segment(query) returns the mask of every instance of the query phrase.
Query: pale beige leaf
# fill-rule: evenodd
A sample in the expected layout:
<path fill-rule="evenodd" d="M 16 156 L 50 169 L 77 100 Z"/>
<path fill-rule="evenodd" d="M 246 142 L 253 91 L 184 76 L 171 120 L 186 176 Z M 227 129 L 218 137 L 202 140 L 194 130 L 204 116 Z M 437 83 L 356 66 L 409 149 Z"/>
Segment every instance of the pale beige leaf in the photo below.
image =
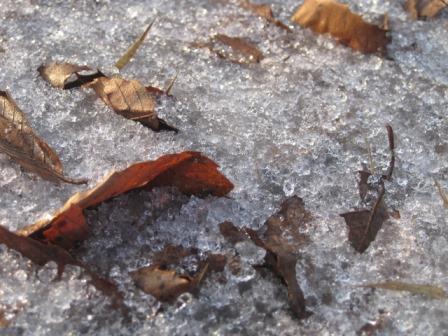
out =
<path fill-rule="evenodd" d="M 424 284 L 417 284 L 409 283 L 398 281 L 388 281 L 383 283 L 378 283 L 363 285 L 363 287 L 378 288 L 397 291 L 404 291 L 409 292 L 413 294 L 419 294 L 424 295 L 430 298 L 437 299 L 442 299 L 447 297 L 447 293 L 441 288 L 437 286 L 430 285 Z"/>
<path fill-rule="evenodd" d="M 148 26 L 141 36 L 138 37 L 134 42 L 120 58 L 115 64 L 115 67 L 119 69 L 120 70 L 126 65 L 127 65 L 132 58 L 135 54 L 145 39 L 154 22 L 153 20 Z"/>
<path fill-rule="evenodd" d="M 91 71 L 91 68 L 84 66 L 79 66 L 74 64 L 64 63 L 53 63 L 55 64 L 43 65 L 38 68 L 38 71 L 44 80 L 45 80 L 53 86 L 61 89 L 65 89 L 67 84 L 70 79 L 75 82 L 78 73 L 84 71 Z"/>
<path fill-rule="evenodd" d="M 348 6 L 340 3 L 335 0 L 305 0 L 302 6 L 300 6 L 293 16 L 291 20 L 303 27 L 312 29 L 316 33 L 324 34 L 328 33 L 342 44 L 360 52 L 369 53 L 383 52 L 391 39 L 387 36 L 387 31 L 375 25 L 366 22 L 358 15 L 353 13 L 349 10 Z"/>

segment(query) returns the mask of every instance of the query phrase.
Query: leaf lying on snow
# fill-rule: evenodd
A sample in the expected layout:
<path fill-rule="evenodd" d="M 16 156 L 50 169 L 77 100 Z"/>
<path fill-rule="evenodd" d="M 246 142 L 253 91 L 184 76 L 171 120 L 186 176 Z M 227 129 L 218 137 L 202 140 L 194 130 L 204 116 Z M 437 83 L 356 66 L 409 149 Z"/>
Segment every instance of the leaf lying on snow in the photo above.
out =
<path fill-rule="evenodd" d="M 208 265 L 207 263 L 195 276 L 191 277 L 184 275 L 180 275 L 173 270 L 164 269 L 157 265 L 145 267 L 131 273 L 131 276 L 138 287 L 148 294 L 150 294 L 161 301 L 171 301 L 178 297 L 182 293 L 194 291 L 199 285 L 207 271 Z"/>
<path fill-rule="evenodd" d="M 360 171 L 360 180 L 358 186 L 361 199 L 363 201 L 369 191 L 373 191 L 375 195 L 372 207 L 367 209 L 361 209 L 341 214 L 345 221 L 349 231 L 348 237 L 351 244 L 356 251 L 363 253 L 375 239 L 378 232 L 381 228 L 383 224 L 389 217 L 387 209 L 383 201 L 385 191 L 384 180 L 389 180 L 391 179 L 395 163 L 394 144 L 394 135 L 391 125 L 386 125 L 388 135 L 389 147 L 391 154 L 391 158 L 386 173 L 378 177 L 378 184 L 372 186 L 368 184 L 368 180 L 371 175 L 370 172 Z"/>
<path fill-rule="evenodd" d="M 240 4 L 242 8 L 244 8 L 265 19 L 270 23 L 271 23 L 280 28 L 286 30 L 284 31 L 290 32 L 292 31 L 289 27 L 279 20 L 275 19 L 270 5 L 266 4 L 259 4 L 253 3 L 248 0 L 242 0 Z"/>
<path fill-rule="evenodd" d="M 435 178 L 434 181 L 434 182 L 438 192 L 442 200 L 443 204 L 445 208 L 448 208 L 448 197 L 447 195 L 440 184 Z"/>
<path fill-rule="evenodd" d="M 303 27 L 312 29 L 314 32 L 322 34 L 328 33 L 336 39 L 342 44 L 348 46 L 353 49 L 365 53 L 369 53 L 384 52 L 387 44 L 391 41 L 387 35 L 387 31 L 375 25 L 370 24 L 366 22 L 358 15 L 351 12 L 347 5 L 341 4 L 335 0 L 305 0 L 302 6 L 293 14 L 292 20 Z"/>
<path fill-rule="evenodd" d="M 245 39 L 237 37 L 232 37 L 222 34 L 216 34 L 209 42 L 203 43 L 193 43 L 192 46 L 196 48 L 207 48 L 214 53 L 220 58 L 225 59 L 237 64 L 247 64 L 260 62 L 264 57 L 262 52 L 256 46 Z M 225 49 L 230 47 L 231 51 Z"/>
<path fill-rule="evenodd" d="M 89 276 L 91 278 L 90 283 L 100 291 L 111 298 L 115 307 L 121 306 L 123 298 L 114 284 L 104 279 L 87 269 L 87 267 L 73 258 L 70 254 L 60 247 L 56 245 L 42 243 L 31 238 L 16 235 L 0 225 L 0 244 L 4 244 L 8 247 L 18 252 L 38 265 L 42 266 L 51 261 L 55 262 L 58 266 L 58 276 L 59 278 L 62 274 L 66 265 L 74 265 L 83 268 Z"/>
<path fill-rule="evenodd" d="M 153 20 L 148 26 L 141 36 L 138 37 L 135 41 L 126 51 L 115 64 L 115 67 L 119 69 L 120 70 L 127 64 L 128 64 L 131 59 L 135 54 L 145 39 L 155 20 Z"/>
<path fill-rule="evenodd" d="M 182 153 L 165 155 L 154 161 L 147 161 L 134 164 L 122 171 L 112 173 L 107 176 L 93 188 L 73 195 L 54 215 L 50 220 L 45 219 L 21 230 L 19 234 L 41 240 L 45 240 L 64 246 L 71 247 L 77 242 L 87 238 L 87 229 L 83 213 L 84 209 L 90 208 L 121 194 L 137 188 L 151 189 L 155 187 L 168 186 L 176 187 L 185 194 L 203 196 L 211 194 L 217 196 L 224 196 L 233 189 L 233 184 L 223 175 L 218 171 L 216 163 L 197 152 L 180 152 Z"/>
<path fill-rule="evenodd" d="M 443 299 L 448 297 L 447 293 L 441 288 L 436 286 L 423 284 L 415 284 L 398 281 L 386 281 L 388 282 L 363 285 L 361 287 L 378 288 L 397 291 L 405 291 L 409 292 L 413 294 L 420 294 L 428 297 L 434 299 Z"/>
<path fill-rule="evenodd" d="M 287 287 L 289 304 L 291 309 L 299 319 L 306 318 L 312 314 L 306 310 L 304 294 L 297 282 L 295 267 L 297 262 L 299 250 L 309 239 L 301 232 L 310 220 L 311 216 L 304 206 L 303 200 L 297 196 L 293 196 L 283 203 L 279 212 L 271 216 L 265 223 L 265 231 L 263 234 L 248 228 L 239 229 L 229 222 L 225 222 L 220 225 L 220 229 L 226 239 L 233 243 L 240 241 L 245 240 L 246 235 L 258 246 L 266 250 L 265 262 L 264 266 L 270 269 L 284 281 Z"/>
<path fill-rule="evenodd" d="M 177 128 L 169 125 L 163 120 L 157 117 L 156 110 L 156 100 L 150 93 L 159 93 L 152 87 L 146 88 L 139 82 L 135 80 L 126 80 L 116 76 L 112 77 L 107 77 L 99 71 L 94 72 L 88 67 L 75 65 L 66 63 L 58 64 L 42 65 L 38 70 L 42 77 L 53 86 L 62 89 L 69 89 L 82 86 L 93 89 L 99 98 L 118 114 L 126 118 L 139 122 L 155 131 L 167 130 L 178 132 Z M 163 93 L 164 91 L 158 90 Z"/>
<path fill-rule="evenodd" d="M 407 0 L 406 5 L 406 9 L 413 19 L 417 19 L 423 17 L 433 17 L 437 15 L 440 11 L 448 6 L 448 1 L 444 0 Z"/>
<path fill-rule="evenodd" d="M 55 182 L 63 181 L 67 183 L 78 184 L 82 184 L 88 182 L 85 180 L 75 180 L 67 178 L 63 174 L 63 167 L 56 153 L 41 139 L 36 135 L 34 131 L 29 125 L 23 113 L 19 108 L 11 96 L 6 91 L 0 91 L 0 151 L 6 154 L 24 168 L 39 175 L 43 178 Z"/>

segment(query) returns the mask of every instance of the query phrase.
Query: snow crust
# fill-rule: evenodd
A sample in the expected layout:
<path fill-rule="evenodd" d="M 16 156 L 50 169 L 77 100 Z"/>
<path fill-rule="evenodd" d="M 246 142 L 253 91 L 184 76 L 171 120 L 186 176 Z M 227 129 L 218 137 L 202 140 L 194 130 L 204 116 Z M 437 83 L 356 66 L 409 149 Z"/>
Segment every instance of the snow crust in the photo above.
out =
<path fill-rule="evenodd" d="M 0 63 L 0 89 L 9 91 L 37 131 L 59 154 L 68 177 L 89 179 L 91 187 L 110 170 L 121 169 L 132 163 L 183 150 L 198 150 L 217 162 L 236 187 L 228 199 L 187 197 L 170 188 L 127 194 L 86 213 L 93 233 L 75 255 L 118 283 L 131 310 L 131 322 L 110 309 L 109 300 L 89 285 L 87 277 L 78 268 L 68 268 L 61 281 L 52 282 L 57 268 L 52 263 L 40 268 L 16 253 L 0 245 L 0 309 L 11 311 L 12 325 L 0 330 L 3 335 L 236 335 L 354 335 L 365 324 L 381 318 L 387 321 L 381 333 L 392 335 L 442 335 L 447 332 L 448 301 L 357 287 L 361 284 L 391 280 L 436 284 L 448 289 L 448 237 L 447 214 L 432 181 L 435 176 L 448 191 L 448 42 L 448 12 L 428 21 L 411 21 L 398 0 L 343 1 L 371 22 L 380 23 L 383 12 L 389 14 L 392 39 L 388 59 L 356 53 L 325 37 L 293 25 L 291 35 L 231 3 L 210 0 L 84 1 L 1 0 L 0 5 Z M 121 75 L 162 88 L 179 71 L 172 99 L 164 98 L 157 110 L 160 116 L 181 130 L 179 134 L 153 132 L 112 112 L 88 90 L 63 91 L 52 88 L 39 77 L 36 69 L 44 62 L 63 61 L 92 66 L 111 72 L 115 61 L 153 18 L 158 18 L 144 44 Z M 251 266 L 263 258 L 263 251 L 244 243 L 232 248 L 220 235 L 217 224 L 228 219 L 237 225 L 259 228 L 287 196 L 300 195 L 314 216 L 308 231 L 311 242 L 301 253 L 296 272 L 313 316 L 300 323 L 289 312 L 285 287 L 271 273 L 261 274 Z M 227 282 L 219 281 L 219 274 L 207 279 L 197 297 L 185 293 L 172 305 L 161 304 L 135 287 L 127 272 L 149 264 L 153 253 L 167 244 L 179 244 L 217 253 L 241 256 L 241 272 L 237 275 L 225 270 Z M 345 221 L 338 215 L 358 205 L 357 172 L 368 160 L 368 143 L 378 170 L 388 166 L 386 123 L 390 123 L 396 132 L 397 161 L 393 181 L 386 185 L 388 208 L 399 210 L 401 218 L 387 221 L 368 250 L 360 256 L 348 243 Z M 0 224 L 14 231 L 52 212 L 83 186 L 56 185 L 24 172 L 4 155 L 0 155 Z M 260 64 L 240 66 L 218 58 L 207 49 L 192 49 L 191 42 L 204 41 L 216 33 L 250 38 L 266 55 Z M 301 1 L 269 0 L 280 19 L 286 22 Z"/>

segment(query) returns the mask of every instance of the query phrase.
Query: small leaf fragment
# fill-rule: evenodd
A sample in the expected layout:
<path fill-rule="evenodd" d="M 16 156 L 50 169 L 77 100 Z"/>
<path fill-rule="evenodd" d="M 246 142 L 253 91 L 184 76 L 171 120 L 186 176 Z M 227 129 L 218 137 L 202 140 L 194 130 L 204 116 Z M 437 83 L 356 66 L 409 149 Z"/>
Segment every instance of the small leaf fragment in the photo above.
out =
<path fill-rule="evenodd" d="M 289 27 L 279 20 L 275 19 L 273 13 L 271 6 L 267 4 L 259 4 L 253 3 L 248 0 L 242 0 L 240 6 L 263 18 L 270 23 L 271 23 L 280 28 L 283 29 L 288 32 L 292 32 L 292 31 Z"/>
<path fill-rule="evenodd" d="M 387 281 L 383 283 L 377 283 L 362 285 L 362 287 L 377 288 L 390 290 L 397 291 L 404 291 L 409 292 L 413 294 L 418 294 L 426 296 L 433 299 L 443 299 L 448 297 L 447 293 L 445 292 L 443 288 L 437 286 L 424 284 L 417 284 L 409 283 L 398 281 Z"/>
<path fill-rule="evenodd" d="M 242 38 L 236 37 L 232 37 L 222 34 L 217 34 L 214 38 L 218 41 L 232 48 L 236 52 L 240 53 L 248 58 L 250 62 L 257 63 L 261 61 L 264 57 L 262 52 L 253 44 Z"/>
<path fill-rule="evenodd" d="M 8 92 L 0 91 L 0 151 L 6 154 L 24 168 L 38 175 L 47 180 L 55 182 L 61 181 L 74 184 L 83 184 L 87 182 L 86 180 L 73 180 L 68 178 L 63 175 L 63 167 L 57 155 L 48 144 L 38 137 L 34 131 L 30 126 L 24 115 Z"/>
<path fill-rule="evenodd" d="M 126 65 L 127 65 L 132 58 L 135 54 L 145 39 L 152 26 L 153 25 L 155 20 L 153 20 L 148 26 L 145 30 L 134 42 L 126 51 L 115 64 L 115 67 L 119 69 L 120 70 Z"/>
<path fill-rule="evenodd" d="M 442 200 L 443 204 L 445 208 L 448 208 L 448 197 L 447 195 L 440 184 L 435 178 L 434 181 L 434 182 L 438 192 Z"/>
<path fill-rule="evenodd" d="M 355 50 L 365 53 L 369 53 L 384 52 L 387 45 L 391 40 L 387 35 L 387 31 L 375 25 L 366 22 L 358 15 L 351 12 L 347 5 L 342 4 L 335 0 L 305 0 L 292 17 L 292 21 L 303 27 L 312 29 L 316 33 L 323 34 L 328 33 L 341 43 Z"/>
<path fill-rule="evenodd" d="M 98 70 L 94 71 L 89 66 L 81 66 L 73 64 L 67 63 L 54 63 L 47 65 L 43 65 L 38 68 L 38 72 L 39 72 L 42 78 L 53 86 L 57 88 L 64 89 L 69 89 L 79 87 L 92 81 L 96 78 L 105 76 Z"/>
<path fill-rule="evenodd" d="M 412 18 L 415 20 L 419 18 L 427 17 L 430 18 L 435 16 L 442 10 L 448 6 L 448 2 L 445 0 L 407 0 L 406 5 L 406 9 Z"/>
<path fill-rule="evenodd" d="M 150 294 L 161 301 L 172 301 L 177 298 L 180 294 L 187 292 L 191 292 L 197 289 L 207 270 L 207 264 L 193 277 L 183 275 L 180 275 L 173 270 L 162 269 L 159 265 L 154 265 L 141 268 L 138 270 L 130 273 L 136 285 L 146 293 Z"/>
<path fill-rule="evenodd" d="M 177 187 L 181 192 L 190 195 L 195 195 L 200 197 L 208 195 L 223 196 L 233 189 L 233 184 L 223 175 L 218 170 L 218 164 L 197 152 L 181 152 L 181 153 L 165 155 L 154 161 L 136 163 L 121 171 L 111 173 L 107 176 L 93 188 L 75 194 L 69 198 L 63 207 L 58 210 L 50 220 L 44 219 L 19 231 L 18 234 L 41 240 L 48 240 L 53 243 L 72 248 L 79 241 L 85 239 L 87 230 L 82 210 L 96 206 L 101 203 L 128 191 L 139 188 L 145 188 L 149 190 L 156 187 L 169 186 Z"/>

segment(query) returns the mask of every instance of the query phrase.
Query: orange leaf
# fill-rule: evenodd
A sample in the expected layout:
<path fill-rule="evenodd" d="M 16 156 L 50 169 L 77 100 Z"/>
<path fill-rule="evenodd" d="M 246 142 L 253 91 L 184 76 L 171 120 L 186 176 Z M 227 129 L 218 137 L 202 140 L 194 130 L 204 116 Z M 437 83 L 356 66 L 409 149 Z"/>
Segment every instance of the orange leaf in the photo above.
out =
<path fill-rule="evenodd" d="M 154 161 L 148 161 L 134 164 L 122 171 L 112 173 L 107 176 L 93 188 L 73 195 L 54 215 L 51 220 L 42 220 L 21 230 L 18 234 L 39 239 L 44 238 L 54 243 L 68 247 L 81 240 L 85 239 L 87 230 L 82 210 L 93 207 L 114 197 L 134 189 L 143 187 L 150 189 L 160 186 L 174 186 L 184 193 L 202 196 L 209 194 L 217 196 L 224 196 L 233 189 L 233 184 L 217 170 L 218 165 L 198 152 L 181 152 L 183 153 L 165 155 Z"/>
<path fill-rule="evenodd" d="M 335 0 L 305 0 L 302 6 L 296 11 L 291 20 L 304 27 L 312 29 L 314 32 L 322 34 L 328 33 L 341 43 L 355 50 L 365 53 L 374 53 L 379 51 L 383 52 L 391 39 L 387 35 L 387 31 L 375 25 L 370 24 L 366 22 L 358 15 L 351 12 L 347 5 L 341 4 Z"/>

